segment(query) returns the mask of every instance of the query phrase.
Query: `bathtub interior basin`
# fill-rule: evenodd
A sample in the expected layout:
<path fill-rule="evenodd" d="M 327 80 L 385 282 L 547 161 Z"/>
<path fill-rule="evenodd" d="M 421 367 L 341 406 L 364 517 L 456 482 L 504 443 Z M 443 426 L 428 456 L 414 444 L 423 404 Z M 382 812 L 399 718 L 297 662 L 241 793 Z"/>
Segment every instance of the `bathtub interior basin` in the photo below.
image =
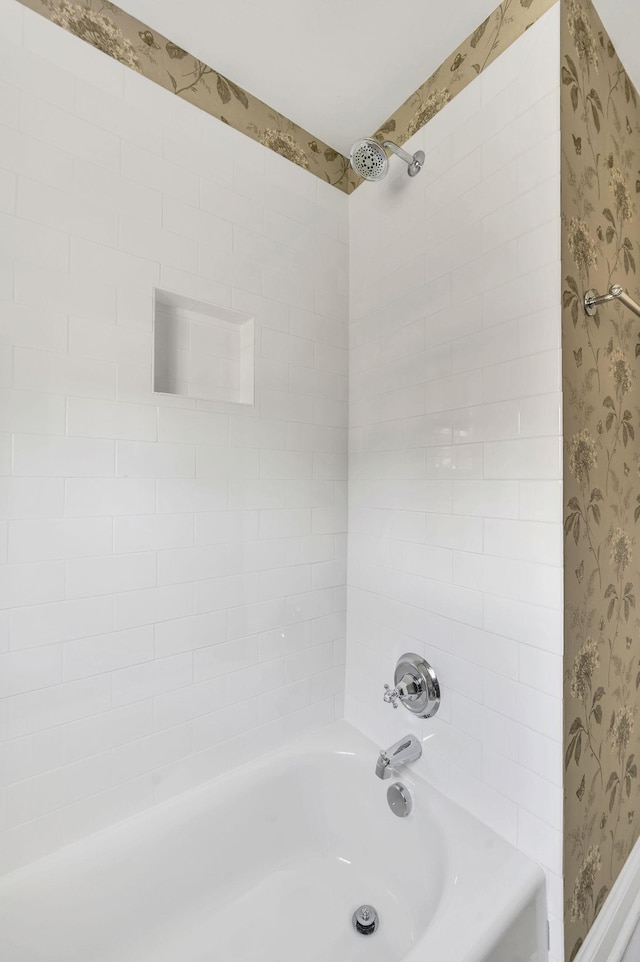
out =
<path fill-rule="evenodd" d="M 385 796 L 390 783 L 374 777 L 377 747 L 342 721 L 265 758 L 0 879 L 0 958 L 5 962 L 216 962 L 425 962 L 543 962 L 545 951 L 544 875 L 537 866 L 421 780 L 404 771 L 401 777 L 413 796 L 413 810 L 405 819 L 392 815 Z M 352 914 L 363 902 L 375 906 L 381 919 L 376 933 L 366 936 L 353 930 Z"/>

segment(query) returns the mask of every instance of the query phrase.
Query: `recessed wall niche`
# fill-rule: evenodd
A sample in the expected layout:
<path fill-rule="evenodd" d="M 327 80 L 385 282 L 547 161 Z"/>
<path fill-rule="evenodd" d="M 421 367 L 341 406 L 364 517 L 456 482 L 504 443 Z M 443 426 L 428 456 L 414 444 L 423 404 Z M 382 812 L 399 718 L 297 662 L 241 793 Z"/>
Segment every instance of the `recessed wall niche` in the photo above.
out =
<path fill-rule="evenodd" d="M 254 404 L 254 316 L 156 288 L 154 292 L 154 351 L 153 384 L 154 392 L 190 398 L 250 405 Z"/>

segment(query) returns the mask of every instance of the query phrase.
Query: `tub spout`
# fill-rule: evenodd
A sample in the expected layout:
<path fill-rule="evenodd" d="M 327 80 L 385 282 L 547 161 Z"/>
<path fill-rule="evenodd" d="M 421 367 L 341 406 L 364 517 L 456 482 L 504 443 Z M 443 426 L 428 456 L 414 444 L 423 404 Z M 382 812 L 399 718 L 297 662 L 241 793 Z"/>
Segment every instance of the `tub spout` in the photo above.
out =
<path fill-rule="evenodd" d="M 396 764 L 413 762 L 419 759 L 422 753 L 422 747 L 420 742 L 412 733 L 402 738 L 388 749 L 381 751 L 378 757 L 375 771 L 378 778 L 385 779 L 390 777 L 392 769 Z"/>

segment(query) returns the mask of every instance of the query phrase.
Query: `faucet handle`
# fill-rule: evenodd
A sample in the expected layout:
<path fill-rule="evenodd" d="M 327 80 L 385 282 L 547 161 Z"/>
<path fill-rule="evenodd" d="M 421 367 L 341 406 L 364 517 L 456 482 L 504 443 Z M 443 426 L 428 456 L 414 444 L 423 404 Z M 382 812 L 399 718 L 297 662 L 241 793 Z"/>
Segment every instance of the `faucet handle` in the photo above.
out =
<path fill-rule="evenodd" d="M 432 667 L 420 656 L 414 653 L 406 653 L 400 657 L 396 666 L 394 677 L 395 686 L 392 690 L 389 684 L 384 684 L 384 701 L 397 709 L 399 701 L 409 710 L 421 718 L 431 718 L 437 711 L 440 704 L 440 686 L 436 675 Z"/>
<path fill-rule="evenodd" d="M 385 691 L 383 696 L 383 700 L 387 703 L 392 705 L 394 709 L 398 709 L 398 701 L 400 697 L 400 692 L 397 688 L 391 689 L 389 684 L 384 684 Z"/>

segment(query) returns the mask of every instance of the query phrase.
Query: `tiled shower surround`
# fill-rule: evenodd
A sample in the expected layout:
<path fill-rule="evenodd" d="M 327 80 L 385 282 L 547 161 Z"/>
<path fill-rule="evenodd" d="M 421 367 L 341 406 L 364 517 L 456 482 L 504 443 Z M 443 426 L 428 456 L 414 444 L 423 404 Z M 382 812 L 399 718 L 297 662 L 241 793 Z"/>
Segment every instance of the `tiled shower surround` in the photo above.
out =
<path fill-rule="evenodd" d="M 0 2 L 0 423 L 0 697 L 0 871 L 144 808 L 276 745 L 289 735 L 341 716 L 344 679 L 347 421 L 347 206 L 343 195 L 10 0 Z M 207 403 L 151 394 L 153 286 L 256 316 L 256 406 Z"/>
<path fill-rule="evenodd" d="M 562 705 L 563 591 L 560 288 L 559 7 L 554 7 L 405 146 L 426 151 L 425 171 L 411 181 L 400 163 L 382 184 L 362 186 L 350 199 L 351 246 L 349 547 L 346 715 L 384 746 L 411 729 L 427 740 L 416 770 L 546 867 L 549 891 L 552 959 L 562 959 Z M 439 673 L 445 695 L 438 717 L 421 723 L 383 703 L 383 682 L 392 682 L 396 657 L 411 649 L 423 653 Z"/>
<path fill-rule="evenodd" d="M 425 170 L 413 181 L 395 159 L 388 180 L 346 196 L 87 46 L 11 0 L 0 0 L 0 510 L 0 872 L 164 799 L 276 745 L 288 736 L 343 714 L 347 503 L 347 336 L 350 323 L 349 635 L 347 649 L 346 716 L 383 746 L 413 727 L 429 737 L 419 768 L 429 779 L 547 867 L 553 958 L 561 958 L 561 758 L 562 550 L 561 523 L 558 8 L 551 10 L 420 132 L 408 145 L 427 151 Z M 197 401 L 151 394 L 153 286 L 256 317 L 256 407 Z M 382 704 L 382 690 L 403 650 L 424 651 L 441 676 L 444 696 L 439 717 L 422 725 Z"/>

